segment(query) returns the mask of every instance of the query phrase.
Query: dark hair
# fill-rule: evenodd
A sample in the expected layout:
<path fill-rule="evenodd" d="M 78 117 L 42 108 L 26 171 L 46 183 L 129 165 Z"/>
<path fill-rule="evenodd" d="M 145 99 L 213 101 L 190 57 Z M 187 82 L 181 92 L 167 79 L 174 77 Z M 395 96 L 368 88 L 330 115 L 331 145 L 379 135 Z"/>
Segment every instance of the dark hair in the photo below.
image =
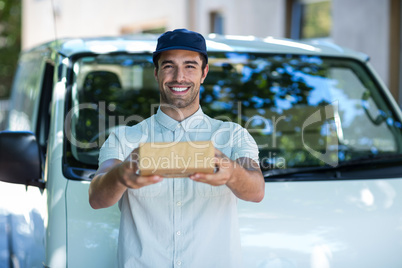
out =
<path fill-rule="evenodd" d="M 203 72 L 207 64 L 207 60 L 205 56 L 201 53 L 199 53 L 202 63 L 202 70 Z M 157 70 L 159 69 L 159 67 L 158 62 L 161 54 L 160 53 L 154 57 L 153 60 L 154 65 Z"/>

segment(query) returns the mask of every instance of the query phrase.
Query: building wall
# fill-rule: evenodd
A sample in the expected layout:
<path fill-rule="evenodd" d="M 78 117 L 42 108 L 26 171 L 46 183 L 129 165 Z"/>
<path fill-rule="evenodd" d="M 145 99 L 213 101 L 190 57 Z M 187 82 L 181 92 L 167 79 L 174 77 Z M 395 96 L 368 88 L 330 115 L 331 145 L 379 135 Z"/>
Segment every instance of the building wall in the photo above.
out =
<path fill-rule="evenodd" d="M 269 36 L 282 38 L 286 36 L 287 5 L 293 0 L 147 0 L 23 0 L 23 12 L 22 47 L 26 49 L 43 42 L 65 37 L 84 37 L 91 36 L 118 35 L 124 33 L 133 33 L 156 28 L 172 29 L 177 28 L 188 28 L 206 34 L 210 33 L 210 12 L 220 12 L 224 19 L 224 33 L 231 35 L 252 35 L 264 37 Z M 390 50 L 390 1 L 400 0 L 332 0 L 332 32 L 329 40 L 346 47 L 366 53 L 370 56 L 371 62 L 385 83 L 389 86 Z M 397 100 L 400 85 L 391 90 Z"/>
<path fill-rule="evenodd" d="M 69 0 L 23 0 L 22 44 L 22 48 L 26 49 L 41 43 L 54 40 L 55 38 L 74 37 L 115 36 L 126 32 L 138 32 L 142 30 L 157 27 L 164 27 L 168 28 L 183 27 L 187 26 L 186 7 L 186 0 L 149 0 L 145 1 L 141 0 Z"/>
<path fill-rule="evenodd" d="M 195 29 L 203 33 L 209 33 L 209 14 L 213 11 L 219 11 L 223 14 L 225 23 L 224 26 L 224 33 L 230 35 L 251 35 L 263 37 L 270 36 L 280 37 L 285 37 L 285 0 L 230 0 L 195 0 L 197 3 L 197 11 L 198 23 Z"/>
<path fill-rule="evenodd" d="M 389 50 L 390 46 L 389 42 L 390 38 L 389 33 L 389 0 L 333 0 L 332 4 L 333 12 L 333 19 L 332 40 L 334 43 L 360 51 L 370 56 L 370 61 L 374 66 L 376 70 L 387 85 L 389 84 Z"/>
<path fill-rule="evenodd" d="M 146 1 L 140 0 L 50 0 L 23 0 L 23 27 L 22 48 L 28 48 L 58 38 L 109 35 L 117 35 L 130 32 L 139 32 L 144 29 L 163 27 L 167 29 L 180 28 L 189 28 L 208 35 L 210 28 L 209 14 L 213 11 L 221 12 L 225 19 L 224 30 L 225 34 L 285 37 L 285 17 L 284 0 L 168 0 L 150 0 Z"/>

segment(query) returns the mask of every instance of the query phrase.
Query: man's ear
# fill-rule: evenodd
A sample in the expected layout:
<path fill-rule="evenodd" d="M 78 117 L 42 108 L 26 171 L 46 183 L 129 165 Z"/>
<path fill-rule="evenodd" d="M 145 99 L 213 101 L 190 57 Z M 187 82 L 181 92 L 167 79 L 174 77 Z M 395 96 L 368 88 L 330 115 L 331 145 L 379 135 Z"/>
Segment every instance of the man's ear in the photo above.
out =
<path fill-rule="evenodd" d="M 209 69 L 209 65 L 207 64 L 204 69 L 203 72 L 203 74 L 201 80 L 201 84 L 202 84 L 207 76 Z"/>
<path fill-rule="evenodd" d="M 154 68 L 154 76 L 156 81 L 158 82 L 158 78 L 157 75 L 158 69 L 156 68 Z"/>

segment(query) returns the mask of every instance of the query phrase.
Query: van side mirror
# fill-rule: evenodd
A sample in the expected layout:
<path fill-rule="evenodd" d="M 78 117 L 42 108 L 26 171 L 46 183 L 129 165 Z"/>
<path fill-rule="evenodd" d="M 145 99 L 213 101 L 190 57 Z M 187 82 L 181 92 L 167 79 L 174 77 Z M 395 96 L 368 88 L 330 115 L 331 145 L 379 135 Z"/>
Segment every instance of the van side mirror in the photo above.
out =
<path fill-rule="evenodd" d="M 2 131 L 0 134 L 0 181 L 1 181 L 19 184 L 39 186 L 40 188 L 44 188 L 45 184 L 40 181 L 41 177 L 41 165 L 39 144 L 37 143 L 35 135 L 31 132 L 25 131 Z"/>

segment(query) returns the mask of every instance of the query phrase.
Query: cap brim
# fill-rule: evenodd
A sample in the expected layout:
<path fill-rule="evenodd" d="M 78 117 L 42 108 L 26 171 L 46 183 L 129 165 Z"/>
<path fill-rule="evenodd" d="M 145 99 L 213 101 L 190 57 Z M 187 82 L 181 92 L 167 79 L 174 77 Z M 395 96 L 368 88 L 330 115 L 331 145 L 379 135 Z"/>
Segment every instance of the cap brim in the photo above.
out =
<path fill-rule="evenodd" d="M 203 54 L 205 57 L 208 64 L 208 55 L 205 53 L 206 52 L 195 48 L 193 48 L 186 46 L 172 46 L 174 47 L 170 47 L 156 51 L 153 52 L 153 58 L 155 59 L 156 56 L 165 51 L 174 50 L 185 50 L 197 52 Z"/>

